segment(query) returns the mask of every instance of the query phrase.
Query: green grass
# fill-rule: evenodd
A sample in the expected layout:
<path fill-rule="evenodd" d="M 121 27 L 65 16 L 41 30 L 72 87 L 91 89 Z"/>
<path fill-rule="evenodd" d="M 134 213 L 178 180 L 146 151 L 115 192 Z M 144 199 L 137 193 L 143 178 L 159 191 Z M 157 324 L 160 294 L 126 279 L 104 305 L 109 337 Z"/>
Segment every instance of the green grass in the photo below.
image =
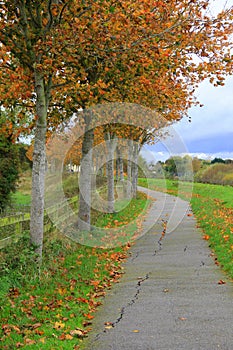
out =
<path fill-rule="evenodd" d="M 38 269 L 34 261 L 34 252 L 29 246 L 28 238 L 23 237 L 16 245 L 9 246 L 0 252 L 1 274 L 0 290 L 1 302 L 1 316 L 2 326 L 0 331 L 1 349 L 12 349 L 24 347 L 35 349 L 76 349 L 91 326 L 91 320 L 107 288 L 118 279 L 121 274 L 120 263 L 126 256 L 127 246 L 109 250 L 98 249 L 79 245 L 63 237 L 57 237 L 51 238 L 45 243 L 43 264 L 40 269 L 40 275 L 38 275 Z"/>
<path fill-rule="evenodd" d="M 16 192 L 12 194 L 12 205 L 18 206 L 22 205 L 23 206 L 30 206 L 31 202 L 31 195 L 29 194 L 24 194 L 19 191 L 16 191 Z"/>
<path fill-rule="evenodd" d="M 208 240 L 209 244 L 215 255 L 215 262 L 227 273 L 230 278 L 233 278 L 233 186 L 228 186 L 214 185 L 208 184 L 194 183 L 191 202 L 192 209 L 197 219 L 199 227 L 203 230 L 203 238 Z M 164 181 L 159 179 L 149 179 L 149 185 L 145 179 L 139 179 L 139 184 L 159 191 L 165 191 L 176 196 L 178 193 L 178 181 L 168 180 Z M 179 196 L 185 199 L 189 199 L 189 192 L 185 192 L 185 183 Z"/>
<path fill-rule="evenodd" d="M 93 223 L 97 226 L 104 227 L 109 227 L 109 228 L 113 227 L 126 225 L 137 218 L 141 213 L 147 209 L 149 202 L 145 194 L 138 191 L 136 199 L 129 200 L 125 199 L 118 201 L 115 207 L 116 212 L 108 214 L 103 213 L 99 213 L 95 211 L 93 211 L 92 219 Z"/>

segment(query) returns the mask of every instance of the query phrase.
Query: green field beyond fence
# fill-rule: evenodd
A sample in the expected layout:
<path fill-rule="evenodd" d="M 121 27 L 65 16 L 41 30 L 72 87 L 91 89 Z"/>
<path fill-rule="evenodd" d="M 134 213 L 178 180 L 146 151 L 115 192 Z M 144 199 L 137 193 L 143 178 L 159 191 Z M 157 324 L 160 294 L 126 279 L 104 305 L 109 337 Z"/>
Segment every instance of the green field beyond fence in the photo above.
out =
<path fill-rule="evenodd" d="M 20 212 L 16 214 L 0 218 L 0 249 L 13 242 L 17 242 L 18 239 L 22 236 L 25 231 L 29 229 L 30 221 L 30 212 Z M 68 219 L 73 215 L 76 214 L 76 210 L 71 210 L 70 206 L 76 204 L 78 200 L 78 196 L 75 196 L 66 201 L 57 204 L 46 209 L 44 217 L 44 231 L 45 233 L 53 229 L 53 224 L 51 218 L 56 219 L 56 222 L 60 221 L 64 221 Z"/>

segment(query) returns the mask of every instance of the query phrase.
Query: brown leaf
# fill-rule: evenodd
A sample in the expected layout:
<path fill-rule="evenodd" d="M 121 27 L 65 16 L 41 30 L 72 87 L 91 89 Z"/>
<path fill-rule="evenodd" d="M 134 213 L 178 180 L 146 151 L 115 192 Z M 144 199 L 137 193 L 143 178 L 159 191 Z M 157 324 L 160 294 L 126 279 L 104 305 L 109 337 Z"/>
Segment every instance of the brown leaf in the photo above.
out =
<path fill-rule="evenodd" d="M 19 342 L 16 343 L 16 348 L 19 348 L 24 346 L 24 344 Z"/>
<path fill-rule="evenodd" d="M 221 278 L 218 282 L 219 285 L 222 285 L 227 283 L 223 280 Z"/>
<path fill-rule="evenodd" d="M 71 336 L 75 336 L 79 338 L 82 338 L 86 336 L 87 332 L 88 331 L 78 328 L 74 329 L 76 330 L 71 330 L 70 333 Z"/>
<path fill-rule="evenodd" d="M 184 321 L 188 319 L 185 317 L 179 317 L 179 320 Z"/>
<path fill-rule="evenodd" d="M 27 338 L 24 340 L 26 345 L 32 345 L 36 343 L 36 341 L 28 338 Z"/>

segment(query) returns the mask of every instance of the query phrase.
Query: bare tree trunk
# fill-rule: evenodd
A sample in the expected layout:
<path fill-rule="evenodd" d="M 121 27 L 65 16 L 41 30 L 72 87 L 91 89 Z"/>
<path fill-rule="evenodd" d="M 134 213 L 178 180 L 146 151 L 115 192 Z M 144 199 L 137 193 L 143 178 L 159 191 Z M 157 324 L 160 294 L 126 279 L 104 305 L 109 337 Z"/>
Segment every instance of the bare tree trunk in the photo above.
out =
<path fill-rule="evenodd" d="M 118 181 L 123 182 L 124 178 L 123 169 L 123 162 L 121 150 L 119 146 L 117 146 L 116 151 L 117 156 L 116 163 L 116 180 L 120 180 Z"/>
<path fill-rule="evenodd" d="M 82 155 L 81 168 L 79 178 L 79 203 L 78 222 L 78 226 L 79 230 L 84 231 L 90 231 L 91 223 L 91 193 L 92 171 L 92 149 L 93 145 L 94 135 L 93 129 L 89 130 L 88 128 L 91 120 L 91 116 L 89 112 L 85 112 L 85 132 L 83 140 L 82 149 Z"/>
<path fill-rule="evenodd" d="M 131 198 L 132 192 L 132 182 L 131 184 L 132 176 L 132 158 L 133 144 L 133 140 L 128 140 L 128 152 L 127 169 L 127 198 Z"/>
<path fill-rule="evenodd" d="M 121 149 L 118 147 L 119 155 L 119 176 L 120 182 L 123 182 L 124 180 L 124 176 L 123 165 L 123 161 Z"/>
<path fill-rule="evenodd" d="M 35 89 L 37 97 L 36 103 L 37 123 L 36 127 L 34 147 L 33 158 L 32 181 L 32 192 L 31 196 L 32 200 L 31 205 L 30 233 L 30 239 L 31 243 L 36 247 L 35 252 L 38 254 L 40 261 L 42 257 L 43 242 L 44 220 L 44 193 L 45 171 L 46 158 L 45 151 L 46 130 L 47 126 L 47 104 L 44 83 L 43 75 L 39 72 L 35 72 Z"/>
<path fill-rule="evenodd" d="M 133 144 L 132 161 L 132 194 L 133 198 L 136 198 L 137 194 L 137 190 L 138 174 L 138 162 L 139 146 L 137 142 L 134 142 Z"/>
<path fill-rule="evenodd" d="M 117 138 L 111 138 L 111 136 L 109 132 L 105 132 L 105 137 L 107 148 L 107 174 L 108 194 L 108 212 L 113 213 L 114 211 L 115 194 L 114 191 L 114 154 L 117 142 Z"/>
<path fill-rule="evenodd" d="M 115 174 L 116 178 L 117 183 L 118 182 L 119 176 L 119 163 L 118 152 L 117 150 L 116 164 L 116 176 Z"/>

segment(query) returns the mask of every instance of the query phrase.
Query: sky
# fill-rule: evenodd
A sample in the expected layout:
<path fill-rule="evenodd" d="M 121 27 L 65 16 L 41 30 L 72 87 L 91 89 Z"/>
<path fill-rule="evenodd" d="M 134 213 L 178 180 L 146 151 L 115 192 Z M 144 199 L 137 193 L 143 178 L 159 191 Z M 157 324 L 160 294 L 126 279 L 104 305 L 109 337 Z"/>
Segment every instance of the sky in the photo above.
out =
<path fill-rule="evenodd" d="M 202 83 L 198 91 L 197 97 L 204 105 L 202 108 L 198 107 L 194 107 L 188 111 L 191 118 L 191 123 L 188 122 L 186 118 L 184 118 L 173 127 L 183 139 L 188 149 L 189 153 L 203 153 L 207 155 L 216 156 L 223 158 L 233 158 L 233 76 L 227 78 L 225 86 L 216 88 L 210 85 L 207 81 Z"/>
<path fill-rule="evenodd" d="M 224 86 L 214 87 L 207 81 L 204 81 L 196 92 L 197 100 L 205 106 L 201 107 L 193 107 L 188 111 L 191 118 L 191 124 L 186 117 L 172 126 L 171 134 L 173 134 L 173 143 L 169 141 L 152 146 L 148 146 L 142 151 L 142 155 L 149 161 L 155 162 L 159 160 L 163 161 L 175 154 L 189 154 L 193 157 L 197 157 L 203 159 L 211 159 L 218 157 L 225 159 L 233 159 L 233 76 L 227 76 Z M 212 13 L 214 14 L 223 8 L 226 3 L 226 0 L 212 0 Z M 233 0 L 228 0 L 227 7 L 232 6 Z M 176 151 L 175 145 L 176 141 L 180 145 Z"/>
<path fill-rule="evenodd" d="M 203 159 L 212 159 L 216 157 L 227 159 L 233 159 L 233 75 L 226 78 L 225 86 L 214 87 L 207 81 L 203 82 L 196 93 L 197 99 L 205 106 L 201 107 L 193 107 L 188 111 L 191 118 L 191 122 L 185 117 L 179 122 L 173 125 L 168 129 L 171 135 L 171 140 L 170 138 L 153 146 L 148 146 L 143 150 L 142 155 L 150 161 L 155 162 L 159 160 L 163 161 L 173 155 L 178 154 L 182 155 L 189 154 L 193 157 L 197 157 Z"/>

